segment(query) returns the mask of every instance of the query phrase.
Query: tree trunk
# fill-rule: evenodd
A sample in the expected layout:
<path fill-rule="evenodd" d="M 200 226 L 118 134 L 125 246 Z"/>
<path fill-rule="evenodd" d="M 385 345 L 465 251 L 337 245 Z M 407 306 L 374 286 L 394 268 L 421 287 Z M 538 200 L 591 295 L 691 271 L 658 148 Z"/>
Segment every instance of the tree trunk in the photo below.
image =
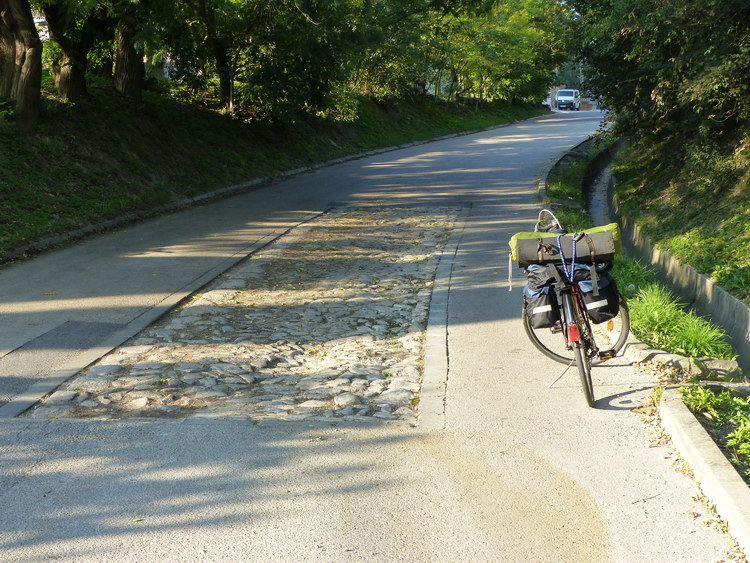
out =
<path fill-rule="evenodd" d="M 116 45 L 114 84 L 117 91 L 135 103 L 139 103 L 141 99 L 144 68 L 143 55 L 136 51 L 133 40 L 136 33 L 136 28 L 132 23 L 123 19 L 117 29 L 115 45 Z"/>
<path fill-rule="evenodd" d="M 206 35 L 212 50 L 217 67 L 217 71 L 219 75 L 220 83 L 219 101 L 221 106 L 229 111 L 233 111 L 234 77 L 233 68 L 227 48 L 219 35 L 216 22 L 216 8 L 204 0 L 198 0 L 197 4 L 190 2 L 189 3 L 203 21 L 206 28 Z"/>
<path fill-rule="evenodd" d="M 227 51 L 218 40 L 214 40 L 213 48 L 218 70 L 220 83 L 220 97 L 219 101 L 221 106 L 231 112 L 233 111 L 233 75 L 229 58 Z"/>
<path fill-rule="evenodd" d="M 56 83 L 59 91 L 67 101 L 74 103 L 78 102 L 87 93 L 85 77 L 87 60 L 84 57 L 83 61 L 77 52 L 63 50 L 62 59 L 60 67 L 59 74 L 56 78 Z"/>
<path fill-rule="evenodd" d="M 451 82 L 449 90 L 448 98 L 450 102 L 455 103 L 457 96 L 458 76 L 456 72 L 452 70 L 451 75 Z"/>
<path fill-rule="evenodd" d="M 16 46 L 15 39 L 15 34 L 13 29 L 14 21 L 11 16 L 9 6 L 7 0 L 0 0 L 0 98 L 10 98 L 13 85 L 13 80 L 15 73 Z"/>
<path fill-rule="evenodd" d="M 0 78 L 0 94 L 10 98 L 14 102 L 16 121 L 22 133 L 29 134 L 35 130 L 37 124 L 40 106 L 41 70 L 42 43 L 39 39 L 28 0 L 0 0 L 0 35 L 1 51 L 3 59 L 0 65 L 3 74 Z M 10 80 L 7 75 L 11 58 L 13 62 Z M 13 46 L 9 46 L 9 40 L 12 36 Z"/>
<path fill-rule="evenodd" d="M 97 14 L 90 15 L 83 27 L 75 34 L 77 39 L 72 39 L 69 35 L 68 21 L 63 3 L 44 4 L 44 11 L 51 37 L 60 47 L 63 53 L 59 73 L 55 75 L 56 84 L 61 95 L 70 102 L 77 103 L 86 93 L 86 74 L 88 54 L 94 43 L 96 36 L 96 32 L 106 28 L 108 24 L 105 18 Z"/>

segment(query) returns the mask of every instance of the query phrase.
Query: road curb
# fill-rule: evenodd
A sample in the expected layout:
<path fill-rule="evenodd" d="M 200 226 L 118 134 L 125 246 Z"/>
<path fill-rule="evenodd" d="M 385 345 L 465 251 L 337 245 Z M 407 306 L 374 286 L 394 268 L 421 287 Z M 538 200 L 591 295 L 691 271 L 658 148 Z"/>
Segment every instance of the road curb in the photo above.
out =
<path fill-rule="evenodd" d="M 451 280 L 454 261 L 465 227 L 468 215 L 468 209 L 464 209 L 462 215 L 458 217 L 452 234 L 441 254 L 435 276 L 431 298 L 425 335 L 423 372 L 419 411 L 418 426 L 422 428 L 446 429 L 446 418 L 445 407 L 450 365 L 447 345 L 448 331 L 448 311 Z"/>
<path fill-rule="evenodd" d="M 698 483 L 705 494 L 715 506 L 716 513 L 729 525 L 729 532 L 746 554 L 750 552 L 750 489 L 693 414 L 685 405 L 677 389 L 673 387 L 664 390 L 659 408 L 663 428 L 669 433 L 674 444 L 680 454 L 690 466 Z"/>

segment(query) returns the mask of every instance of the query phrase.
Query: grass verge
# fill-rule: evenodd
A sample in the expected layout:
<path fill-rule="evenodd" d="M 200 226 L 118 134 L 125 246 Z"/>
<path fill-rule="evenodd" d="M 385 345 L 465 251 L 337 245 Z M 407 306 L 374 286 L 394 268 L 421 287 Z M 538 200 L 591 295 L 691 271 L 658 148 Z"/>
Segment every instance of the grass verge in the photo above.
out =
<path fill-rule="evenodd" d="M 684 401 L 688 407 L 698 418 L 728 459 L 750 485 L 750 398 L 746 395 L 730 390 L 719 390 L 704 386 L 692 386 L 679 388 Z"/>

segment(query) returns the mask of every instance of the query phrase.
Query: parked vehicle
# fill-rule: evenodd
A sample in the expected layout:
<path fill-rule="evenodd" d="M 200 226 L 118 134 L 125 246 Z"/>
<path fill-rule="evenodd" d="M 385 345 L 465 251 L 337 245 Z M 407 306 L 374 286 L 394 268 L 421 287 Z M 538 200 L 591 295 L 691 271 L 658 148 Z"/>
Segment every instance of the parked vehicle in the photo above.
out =
<path fill-rule="evenodd" d="M 580 91 L 575 89 L 560 89 L 556 95 L 556 105 L 558 109 L 580 110 L 580 106 L 581 100 L 580 95 Z"/>

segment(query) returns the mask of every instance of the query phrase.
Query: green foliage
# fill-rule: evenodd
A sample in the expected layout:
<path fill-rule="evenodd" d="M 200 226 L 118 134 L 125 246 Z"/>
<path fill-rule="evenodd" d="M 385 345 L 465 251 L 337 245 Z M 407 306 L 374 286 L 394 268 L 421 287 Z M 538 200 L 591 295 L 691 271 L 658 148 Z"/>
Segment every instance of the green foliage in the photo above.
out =
<path fill-rule="evenodd" d="M 725 390 L 718 393 L 709 387 L 700 385 L 689 387 L 684 387 L 680 389 L 686 403 L 691 410 L 702 414 L 707 413 L 719 424 L 725 424 L 738 418 L 747 418 L 750 414 L 750 398 Z"/>
<path fill-rule="evenodd" d="M 672 293 L 661 284 L 653 283 L 639 290 L 629 302 L 633 332 L 639 339 L 657 348 L 666 349 L 675 328 L 679 323 L 683 309 Z"/>
<path fill-rule="evenodd" d="M 584 159 L 577 159 L 558 167 L 550 175 L 548 179 L 547 193 L 550 198 L 557 200 L 569 201 L 580 206 L 585 208 L 587 204 L 583 193 L 581 187 L 588 164 L 588 161 Z"/>
<path fill-rule="evenodd" d="M 45 69 L 51 70 L 54 67 L 59 65 L 62 58 L 62 51 L 57 43 L 51 41 L 44 44 L 42 55 L 42 63 Z"/>
<path fill-rule="evenodd" d="M 732 359 L 736 357 L 731 346 L 728 342 L 726 332 L 713 323 L 689 311 L 679 321 L 670 337 L 671 346 L 677 354 L 689 357 L 706 357 Z"/>
<path fill-rule="evenodd" d="M 0 98 L 0 123 L 6 119 L 10 118 L 14 115 L 14 110 L 13 105 L 11 101 L 6 99 Z"/>
<path fill-rule="evenodd" d="M 587 212 L 581 208 L 573 207 L 562 206 L 554 208 L 554 213 L 564 228 L 569 232 L 581 232 L 593 226 L 591 219 Z"/>
<path fill-rule="evenodd" d="M 633 297 L 628 300 L 633 334 L 640 340 L 656 348 L 690 357 L 710 357 L 724 359 L 735 359 L 735 355 L 724 331 L 713 323 L 684 308 L 671 292 L 659 283 L 652 283 L 634 291 Z M 623 279 L 618 279 L 618 287 L 625 285 Z"/>
<path fill-rule="evenodd" d="M 693 386 L 680 388 L 685 404 L 695 413 L 702 416 L 710 428 L 719 445 L 728 452 L 730 460 L 739 468 L 746 478 L 750 478 L 750 398 L 728 390 L 718 392 L 704 386 Z"/>
<path fill-rule="evenodd" d="M 693 266 L 739 298 L 750 299 L 750 255 L 737 250 L 750 245 L 750 195 L 747 178 L 737 183 L 716 184 L 714 172 L 689 165 L 676 172 L 667 168 L 662 151 L 667 149 L 640 142 L 620 156 L 616 171 L 618 179 L 618 193 L 626 213 L 632 217 L 637 217 L 646 234 L 662 248 L 670 251 L 675 258 Z"/>
<path fill-rule="evenodd" d="M 636 259 L 620 254 L 615 257 L 613 269 L 613 274 L 617 280 L 619 292 L 628 300 L 632 299 L 641 290 L 657 282 L 655 273 L 652 269 Z"/>
<path fill-rule="evenodd" d="M 264 113 L 278 114 L 304 107 L 321 110 L 331 106 L 331 95 L 335 84 L 341 83 L 346 79 L 350 64 L 346 59 L 348 49 L 359 42 L 353 29 L 353 6 L 345 2 L 308 2 L 297 3 L 280 2 L 272 9 L 266 6 L 262 15 L 262 25 L 252 26 L 252 40 L 237 51 L 237 80 L 240 84 L 238 101 L 251 106 L 255 100 L 262 101 Z"/>
<path fill-rule="evenodd" d="M 728 435 L 725 445 L 740 459 L 748 466 L 750 463 L 750 420 L 746 416 L 738 424 L 736 429 Z"/>
<path fill-rule="evenodd" d="M 385 98 L 432 94 L 456 102 L 461 96 L 490 101 L 495 99 L 535 101 L 541 98 L 551 78 L 553 68 L 570 54 L 563 35 L 572 17 L 571 12 L 556 0 L 513 0 L 501 3 L 485 0 L 280 0 L 272 3 L 259 0 L 167 0 L 163 2 L 95 0 L 80 2 L 44 0 L 36 6 L 54 5 L 64 17 L 66 39 L 79 40 L 97 24 L 95 42 L 88 56 L 89 71 L 111 72 L 113 34 L 118 24 L 126 21 L 137 29 L 133 44 L 148 55 L 150 70 L 155 60 L 167 62 L 171 79 L 195 92 L 212 91 L 211 103 L 254 119 L 277 119 L 298 110 L 324 112 L 348 105 L 341 93 Z M 45 67 L 58 68 L 63 53 L 53 41 L 45 51 Z"/>
<path fill-rule="evenodd" d="M 620 127 L 627 131 L 668 137 L 683 136 L 706 140 L 728 133 L 736 124 L 749 116 L 746 101 L 750 91 L 747 81 L 750 21 L 750 5 L 742 0 L 727 0 L 720 2 L 705 2 L 700 0 L 574 0 L 570 2 L 580 15 L 577 32 L 581 54 L 593 69 L 590 86 L 618 112 Z"/>

